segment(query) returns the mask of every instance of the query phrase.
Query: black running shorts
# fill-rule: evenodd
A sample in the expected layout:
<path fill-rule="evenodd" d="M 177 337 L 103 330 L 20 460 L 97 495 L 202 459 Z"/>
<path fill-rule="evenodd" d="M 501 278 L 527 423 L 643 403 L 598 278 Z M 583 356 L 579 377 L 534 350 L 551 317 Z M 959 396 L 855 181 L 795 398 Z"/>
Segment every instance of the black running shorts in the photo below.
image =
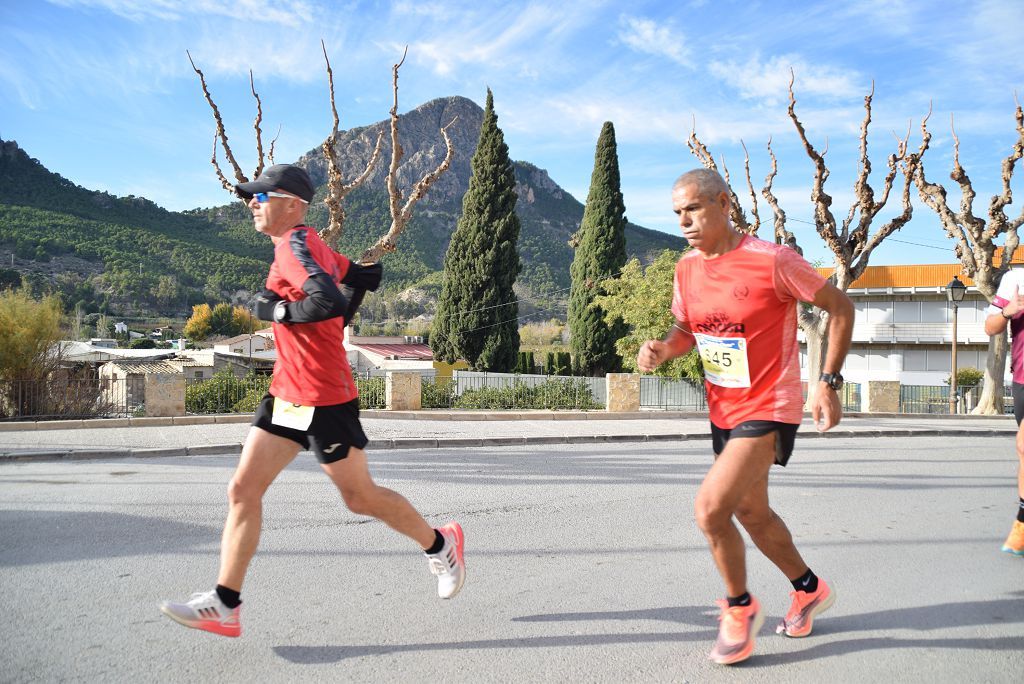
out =
<path fill-rule="evenodd" d="M 716 456 L 721 454 L 730 438 L 760 437 L 773 431 L 777 432 L 776 443 L 776 454 L 775 463 L 781 466 L 786 466 L 794 448 L 795 438 L 799 425 L 765 420 L 753 420 L 743 422 L 730 429 L 720 428 L 711 422 L 711 429 L 713 441 L 713 449 Z"/>
<path fill-rule="evenodd" d="M 1011 391 L 1014 409 L 1014 414 L 1016 421 L 1019 427 L 1024 417 L 1024 384 L 1020 384 L 1013 382 L 1011 386 Z"/>
<path fill-rule="evenodd" d="M 306 449 L 312 450 L 320 463 L 328 464 L 344 459 L 352 447 L 362 449 L 368 444 L 368 439 L 363 431 L 359 418 L 359 407 L 358 398 L 342 404 L 312 407 L 312 418 L 305 430 L 275 423 L 274 408 L 276 399 L 268 393 L 261 401 L 255 413 L 253 425 L 273 434 L 296 442 Z"/>

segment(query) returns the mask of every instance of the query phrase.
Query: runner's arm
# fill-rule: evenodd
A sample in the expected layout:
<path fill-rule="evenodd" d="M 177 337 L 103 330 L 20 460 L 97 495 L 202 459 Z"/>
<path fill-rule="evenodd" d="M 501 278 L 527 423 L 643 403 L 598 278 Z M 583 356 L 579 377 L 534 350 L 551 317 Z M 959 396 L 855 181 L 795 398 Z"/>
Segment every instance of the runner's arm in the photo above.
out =
<path fill-rule="evenodd" d="M 695 346 L 695 339 L 684 323 L 675 322 L 663 340 L 648 340 L 642 344 L 637 359 L 637 367 L 644 372 L 650 372 L 666 362 L 688 353 Z"/>
<path fill-rule="evenodd" d="M 849 351 L 854 320 L 854 306 L 847 295 L 827 280 L 815 295 L 811 303 L 829 313 L 828 343 L 826 357 L 822 366 L 822 373 L 834 374 L 839 372 Z M 842 406 L 837 393 L 826 382 L 819 380 L 813 395 L 811 403 L 812 418 L 818 430 L 824 432 L 840 422 L 842 414 Z"/>

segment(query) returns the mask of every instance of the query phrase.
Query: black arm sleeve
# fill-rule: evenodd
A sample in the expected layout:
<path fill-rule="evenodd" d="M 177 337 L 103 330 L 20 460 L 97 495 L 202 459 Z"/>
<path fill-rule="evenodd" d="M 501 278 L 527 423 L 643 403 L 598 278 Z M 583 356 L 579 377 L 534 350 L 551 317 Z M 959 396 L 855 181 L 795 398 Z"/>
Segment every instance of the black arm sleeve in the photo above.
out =
<path fill-rule="evenodd" d="M 360 306 L 367 290 L 374 291 L 378 289 L 383 273 L 382 265 L 378 262 L 367 266 L 363 266 L 353 262 L 342 281 L 342 293 L 348 300 L 347 310 L 344 315 L 347 322 L 352 321 Z"/>
<path fill-rule="evenodd" d="M 308 295 L 303 299 L 285 304 L 286 314 L 283 323 L 307 323 L 320 321 L 345 315 L 349 307 L 349 302 L 328 274 L 320 273 L 307 278 L 301 289 Z"/>

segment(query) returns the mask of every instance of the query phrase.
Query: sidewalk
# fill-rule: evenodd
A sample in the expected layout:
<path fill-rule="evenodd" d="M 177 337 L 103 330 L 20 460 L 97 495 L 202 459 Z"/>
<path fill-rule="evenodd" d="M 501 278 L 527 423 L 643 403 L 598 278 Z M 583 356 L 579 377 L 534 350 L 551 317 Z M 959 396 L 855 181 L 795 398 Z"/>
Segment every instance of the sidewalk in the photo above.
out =
<path fill-rule="evenodd" d="M 491 447 L 539 444 L 634 443 L 697 440 L 711 440 L 707 414 L 651 411 L 611 414 L 599 411 L 457 412 L 431 411 L 397 412 L 368 410 L 361 413 L 370 443 L 367 449 L 444 449 L 460 447 Z M 0 423 L 0 461 L 216 455 L 239 454 L 252 415 L 220 415 L 171 418 L 149 418 L 8 423 Z M 995 436 L 1010 439 L 1018 432 L 1011 416 L 944 416 L 917 414 L 853 414 L 845 415 L 840 425 L 825 433 L 818 433 L 807 416 L 800 428 L 801 438 L 834 438 L 894 436 Z"/>

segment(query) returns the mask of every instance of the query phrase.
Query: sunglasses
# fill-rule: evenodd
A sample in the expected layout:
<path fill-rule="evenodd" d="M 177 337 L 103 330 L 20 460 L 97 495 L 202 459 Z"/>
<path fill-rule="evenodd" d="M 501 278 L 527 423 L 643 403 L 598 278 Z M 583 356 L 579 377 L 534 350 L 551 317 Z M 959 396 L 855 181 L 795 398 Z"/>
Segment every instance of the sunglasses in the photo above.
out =
<path fill-rule="evenodd" d="M 296 199 L 308 205 L 309 202 L 293 195 L 270 191 L 268 192 L 264 192 L 254 193 L 253 197 L 261 204 L 268 202 L 270 197 L 275 197 L 292 199 Z"/>

